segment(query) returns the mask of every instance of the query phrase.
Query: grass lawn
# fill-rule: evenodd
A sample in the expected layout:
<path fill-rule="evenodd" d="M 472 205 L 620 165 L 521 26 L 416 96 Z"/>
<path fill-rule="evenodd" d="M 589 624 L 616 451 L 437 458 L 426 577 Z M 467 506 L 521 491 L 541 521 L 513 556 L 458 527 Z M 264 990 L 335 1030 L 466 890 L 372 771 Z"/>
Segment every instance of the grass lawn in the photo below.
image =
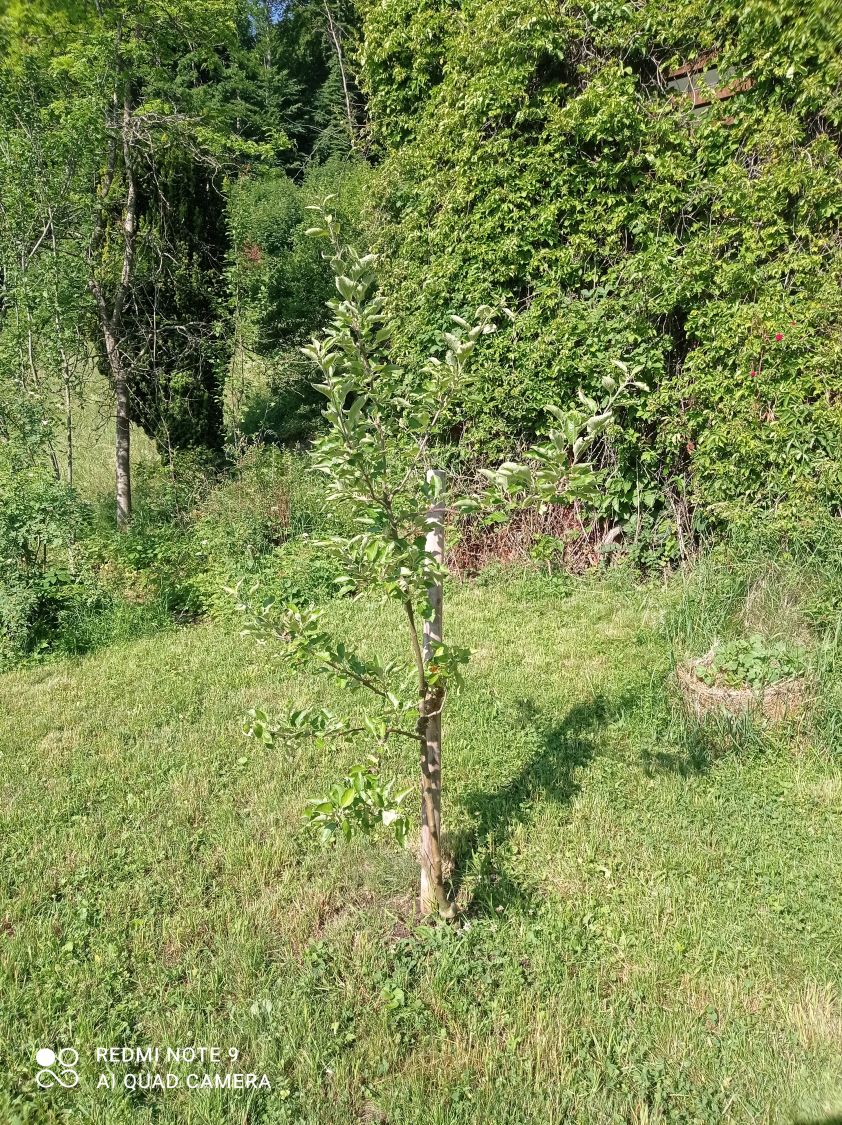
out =
<path fill-rule="evenodd" d="M 321 849 L 302 831 L 301 807 L 349 763 L 322 759 L 306 748 L 266 753 L 238 733 L 248 707 L 331 698 L 329 682 L 283 678 L 246 642 L 219 627 L 197 626 L 0 676 L 0 1122 L 176 1125 L 206 1123 L 477 1123 L 832 1122 L 842 1114 L 842 770 L 806 726 L 769 739 L 747 738 L 715 758 L 687 731 L 664 693 L 671 657 L 659 623 L 676 590 L 610 578 L 561 581 L 505 577 L 453 588 L 446 608 L 449 634 L 475 649 L 465 689 L 446 716 L 444 816 L 462 913 L 457 926 L 418 927 L 411 919 L 416 861 L 390 841 Z M 149 1067 L 113 1065 L 117 1089 L 97 1089 L 96 1046 L 208 1046 L 240 1051 L 231 1069 L 268 1074 L 272 1090 L 123 1090 L 123 1074 Z M 397 618 L 377 604 L 332 603 L 328 618 L 358 642 L 398 650 Z M 78 1088 L 36 1090 L 34 1053 L 42 1046 L 72 1046 L 80 1052 Z M 224 1064 L 159 1066 L 182 1076 L 225 1071 Z M 409 753 L 395 768 L 412 784 L 416 768 Z"/>

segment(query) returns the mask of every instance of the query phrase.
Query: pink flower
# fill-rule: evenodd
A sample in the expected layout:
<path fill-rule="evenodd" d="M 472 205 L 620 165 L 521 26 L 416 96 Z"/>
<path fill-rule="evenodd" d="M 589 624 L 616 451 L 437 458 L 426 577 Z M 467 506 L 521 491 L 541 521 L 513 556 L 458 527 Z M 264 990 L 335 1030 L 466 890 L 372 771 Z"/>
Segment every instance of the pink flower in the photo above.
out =
<path fill-rule="evenodd" d="M 777 343 L 783 339 L 783 334 L 779 332 L 775 334 L 774 338 Z"/>
<path fill-rule="evenodd" d="M 750 373 L 750 375 L 752 378 L 756 378 L 757 374 L 758 373 L 754 370 L 753 369 Z"/>

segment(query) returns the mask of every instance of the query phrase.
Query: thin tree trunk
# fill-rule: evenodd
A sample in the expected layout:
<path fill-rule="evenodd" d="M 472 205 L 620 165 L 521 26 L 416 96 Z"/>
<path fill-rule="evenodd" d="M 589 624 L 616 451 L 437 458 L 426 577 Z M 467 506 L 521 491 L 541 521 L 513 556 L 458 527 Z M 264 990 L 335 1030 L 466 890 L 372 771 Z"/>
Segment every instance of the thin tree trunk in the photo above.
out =
<path fill-rule="evenodd" d="M 120 286 L 116 295 L 113 322 L 118 331 L 122 328 L 123 311 L 133 278 L 137 223 L 137 197 L 131 149 L 132 114 L 128 88 L 123 99 L 122 140 L 126 181 L 126 201 L 123 225 L 124 247 Z M 126 527 L 131 517 L 131 490 L 129 397 L 125 369 L 115 341 L 115 355 L 118 361 L 119 375 L 115 372 L 115 454 L 117 521 L 119 527 Z"/>
<path fill-rule="evenodd" d="M 420 709 L 419 728 L 422 735 L 421 766 L 421 868 L 420 907 L 423 914 L 438 913 L 444 917 L 452 917 L 456 910 L 448 899 L 443 880 L 441 842 L 441 713 L 444 700 L 441 689 L 426 684 L 426 676 Z M 443 613 L 443 592 L 441 583 L 437 582 L 428 589 L 429 614 L 423 625 L 423 655 L 425 667 L 429 666 L 435 647 L 442 639 Z M 434 476 L 443 483 L 439 497 L 429 509 L 426 552 L 442 562 L 444 551 L 444 522 L 443 473 L 433 470 L 428 475 L 428 479 Z"/>
<path fill-rule="evenodd" d="M 110 310 L 95 274 L 88 282 L 96 301 L 115 399 L 115 469 L 117 524 L 123 530 L 131 518 L 131 482 L 129 396 L 127 373 L 119 342 L 125 304 L 132 284 L 137 232 L 137 195 L 131 149 L 133 124 L 130 96 L 127 86 L 123 99 L 120 138 L 123 152 L 126 189 L 122 226 L 123 240 L 123 257 L 120 280 Z M 102 247 L 105 239 L 105 216 L 101 215 L 96 227 L 91 247 L 93 260 Z M 115 165 L 115 143 L 111 144 L 102 193 L 104 201 L 113 180 Z"/>
<path fill-rule="evenodd" d="M 334 20 L 328 2 L 324 0 L 323 7 L 326 15 L 328 32 L 334 47 L 338 63 L 343 91 L 351 149 L 355 149 L 355 119 L 349 85 L 345 69 L 341 35 L 340 31 Z"/>
<path fill-rule="evenodd" d="M 119 528 L 126 528 L 131 517 L 130 435 L 129 403 L 128 384 L 115 333 L 110 322 L 101 315 L 101 323 L 115 399 L 115 474 L 117 523 Z"/>
<path fill-rule="evenodd" d="M 46 397 L 43 391 L 36 363 L 31 322 L 31 313 L 27 305 L 26 309 L 27 321 L 27 349 L 28 361 L 34 389 L 46 409 Z M 57 455 L 50 437 L 46 442 L 49 453 L 49 457 L 54 476 L 57 481 L 61 481 L 61 471 Z"/>
<path fill-rule="evenodd" d="M 73 419 L 71 389 L 71 367 L 64 344 L 58 282 L 58 255 L 52 211 L 48 206 L 48 214 L 50 223 L 53 260 L 53 288 L 54 320 L 56 339 L 62 366 L 62 390 L 65 418 L 66 460 L 67 483 L 71 488 L 73 484 L 74 457 L 73 436 Z"/>
<path fill-rule="evenodd" d="M 118 527 L 125 528 L 130 521 L 132 509 L 131 490 L 129 397 L 126 380 L 123 376 L 115 385 L 115 470 L 117 521 Z"/>
<path fill-rule="evenodd" d="M 59 343 L 59 347 L 62 363 L 62 388 L 65 419 L 66 461 L 67 482 L 69 486 L 73 487 L 74 454 L 73 439 L 73 417 L 70 378 L 70 369 L 68 359 L 63 344 Z"/>

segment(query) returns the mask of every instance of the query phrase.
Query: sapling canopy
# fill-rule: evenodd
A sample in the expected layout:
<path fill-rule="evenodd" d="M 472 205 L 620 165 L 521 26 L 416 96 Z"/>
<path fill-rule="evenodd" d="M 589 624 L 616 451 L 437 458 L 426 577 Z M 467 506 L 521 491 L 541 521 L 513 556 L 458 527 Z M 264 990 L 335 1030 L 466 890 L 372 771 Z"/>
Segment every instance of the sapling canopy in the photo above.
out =
<path fill-rule="evenodd" d="M 407 641 L 405 661 L 360 654 L 326 628 L 322 610 L 267 601 L 256 608 L 243 598 L 239 606 L 249 614 L 245 632 L 276 651 L 290 665 L 328 674 L 360 697 L 350 716 L 313 708 L 292 710 L 277 720 L 256 709 L 245 718 L 244 733 L 270 746 L 307 738 L 319 748 L 342 744 L 357 760 L 326 794 L 308 801 L 306 815 L 324 843 L 385 827 L 404 845 L 410 840 L 409 789 L 398 789 L 390 768 L 391 754 L 410 748 L 419 756 L 421 797 L 420 908 L 424 914 L 454 915 L 443 877 L 441 818 L 441 721 L 449 695 L 459 689 L 468 651 L 445 640 L 442 627 L 442 592 L 446 570 L 443 547 L 444 524 L 451 513 L 506 511 L 526 503 L 566 501 L 592 493 L 600 476 L 584 455 L 611 419 L 614 406 L 633 379 L 626 371 L 623 383 L 606 376 L 607 400 L 599 404 L 583 395 L 581 407 L 550 411 L 557 424 L 521 465 L 511 461 L 486 474 L 487 486 L 480 495 L 449 496 L 434 438 L 441 418 L 464 385 L 473 352 L 483 337 L 495 331 L 495 309 L 481 305 L 470 322 L 454 315 L 452 330 L 443 333 L 443 355 L 430 357 L 421 371 L 407 377 L 389 348 L 393 330 L 376 285 L 374 254 L 362 255 L 344 243 L 327 199 L 310 234 L 326 241 L 337 290 L 328 329 L 303 350 L 321 372 L 317 388 L 325 396 L 325 429 L 311 449 L 312 464 L 326 479 L 328 504 L 344 509 L 349 532 L 324 539 L 320 545 L 335 562 L 337 590 L 355 597 L 372 592 L 399 605 Z"/>

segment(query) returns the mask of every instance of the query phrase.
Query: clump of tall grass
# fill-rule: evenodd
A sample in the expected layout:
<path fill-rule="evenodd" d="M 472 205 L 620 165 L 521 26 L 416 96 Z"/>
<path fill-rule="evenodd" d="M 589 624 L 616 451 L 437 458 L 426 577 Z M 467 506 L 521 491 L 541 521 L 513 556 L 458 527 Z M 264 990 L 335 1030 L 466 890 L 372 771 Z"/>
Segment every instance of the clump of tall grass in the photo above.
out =
<path fill-rule="evenodd" d="M 842 729 L 842 521 L 828 521 L 816 535 L 814 528 L 807 542 L 758 526 L 740 529 L 701 556 L 697 562 L 677 577 L 678 589 L 665 616 L 665 629 L 675 663 L 706 653 L 715 643 L 758 633 L 770 641 L 805 647 L 809 655 L 810 703 L 799 729 L 811 741 L 832 750 Z"/>

